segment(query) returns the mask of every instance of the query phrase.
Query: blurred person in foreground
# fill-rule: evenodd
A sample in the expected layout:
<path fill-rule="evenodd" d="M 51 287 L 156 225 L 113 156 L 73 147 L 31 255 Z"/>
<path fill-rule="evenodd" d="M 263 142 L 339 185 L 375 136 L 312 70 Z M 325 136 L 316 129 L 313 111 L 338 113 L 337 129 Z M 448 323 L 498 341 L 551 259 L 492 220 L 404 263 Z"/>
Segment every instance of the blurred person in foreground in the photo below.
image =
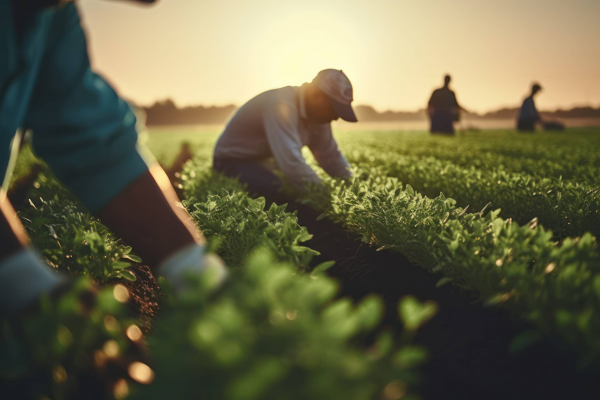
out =
<path fill-rule="evenodd" d="M 532 133 L 535 132 L 537 123 L 542 123 L 540 115 L 535 105 L 534 98 L 543 88 L 537 83 L 532 85 L 531 94 L 524 100 L 521 108 L 519 114 L 517 122 L 517 130 L 520 132 Z"/>
<path fill-rule="evenodd" d="M 347 76 L 341 70 L 327 69 L 320 72 L 313 81 L 298 87 L 289 86 L 264 92 L 250 100 L 238 110 L 228 123 L 217 143 L 214 154 L 214 168 L 225 175 L 235 178 L 248 185 L 250 192 L 264 197 L 270 202 L 281 204 L 291 202 L 282 192 L 283 182 L 273 171 L 278 169 L 293 186 L 301 192 L 305 190 L 305 184 L 317 184 L 322 182 L 315 172 L 306 162 L 302 154 L 302 148 L 307 145 L 320 165 L 330 176 L 346 178 L 351 176 L 348 162 L 340 151 L 333 137 L 330 123 L 339 118 L 349 122 L 358 122 L 351 105 L 353 98 L 353 88 Z"/>
<path fill-rule="evenodd" d="M 430 120 L 430 133 L 436 133 L 449 134 L 451 135 L 455 133 L 454 126 L 454 122 L 458 122 L 460 119 L 460 111 L 467 111 L 459 105 L 455 94 L 449 87 L 451 80 L 451 76 L 447 74 L 444 78 L 444 86 L 434 91 L 428 103 L 428 107 L 427 109 Z"/>
<path fill-rule="evenodd" d="M 35 303 L 39 295 L 55 293 L 68 284 L 68 279 L 53 271 L 29 245 L 25 230 L 6 196 L 11 169 L 11 156 L 16 157 L 20 131 L 32 129 L 32 145 L 35 153 L 47 163 L 58 178 L 73 191 L 92 213 L 135 250 L 155 273 L 165 276 L 176 288 L 184 285 L 183 276 L 188 273 L 200 273 L 207 269 L 204 257 L 203 239 L 184 210 L 176 206 L 178 199 L 165 173 L 139 144 L 135 116 L 130 108 L 103 79 L 91 70 L 85 37 L 75 3 L 71 1 L 49 0 L 0 0 L 0 176 L 5 178 L 0 194 L 0 313 L 16 313 Z M 224 266 L 216 264 L 212 267 L 222 276 L 226 275 Z"/>

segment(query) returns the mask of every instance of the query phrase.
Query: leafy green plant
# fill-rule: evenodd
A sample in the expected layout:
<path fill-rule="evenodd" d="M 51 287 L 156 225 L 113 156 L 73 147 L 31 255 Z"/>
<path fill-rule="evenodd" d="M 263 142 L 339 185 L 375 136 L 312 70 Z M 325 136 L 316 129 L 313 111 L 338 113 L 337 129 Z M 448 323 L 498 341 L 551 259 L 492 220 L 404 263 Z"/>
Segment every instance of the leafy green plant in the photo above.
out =
<path fill-rule="evenodd" d="M 276 255 L 278 260 L 291 262 L 299 268 L 306 268 L 313 256 L 319 253 L 301 244 L 312 238 L 305 228 L 299 226 L 295 212 L 285 213 L 286 205 L 273 205 L 266 211 L 264 198 L 253 199 L 249 197 L 244 188 L 237 180 L 225 177 L 213 171 L 206 162 L 207 158 L 188 162 L 181 174 L 181 187 L 184 197 L 183 204 L 207 238 L 213 239 L 219 255 L 231 266 L 240 266 L 253 249 L 266 246 Z"/>
<path fill-rule="evenodd" d="M 241 191 L 245 191 L 245 187 L 236 179 L 226 177 L 214 171 L 208 161 L 212 158 L 212 149 L 209 150 L 205 149 L 204 152 L 197 154 L 197 158 L 186 163 L 183 170 L 180 174 L 179 185 L 185 199 L 194 199 L 199 202 L 206 202 L 211 195 L 217 195 L 221 196 Z"/>
<path fill-rule="evenodd" d="M 338 141 L 344 153 L 351 162 L 369 161 L 375 164 L 383 154 L 421 158 L 432 157 L 441 161 L 448 161 L 462 168 L 474 167 L 483 171 L 498 169 L 511 173 L 525 174 L 537 178 L 563 180 L 571 182 L 586 183 L 591 186 L 600 186 L 600 156 L 596 150 L 600 145 L 600 138 L 595 127 L 585 129 L 571 129 L 564 134 L 548 133 L 540 133 L 528 136 L 509 131 L 468 132 L 452 137 L 433 136 L 423 132 L 348 132 L 338 136 Z"/>
<path fill-rule="evenodd" d="M 411 333 L 433 315 L 435 305 L 422 305 L 413 299 L 406 299 L 401 306 L 409 331 L 402 341 L 394 340 L 389 332 L 382 333 L 374 344 L 366 350 L 361 344 L 365 335 L 376 327 L 382 316 L 382 300 L 371 295 L 355 305 L 348 299 L 334 300 L 338 284 L 320 273 L 310 275 L 300 272 L 290 263 L 276 263 L 273 255 L 265 249 L 253 253 L 243 268 L 235 269 L 223 289 L 211 287 L 209 278 L 192 281 L 189 291 L 171 298 L 163 308 L 148 342 L 156 378 L 152 384 L 137 388 L 133 398 L 154 398 L 253 399 L 373 399 L 383 395 L 385 391 L 413 397 L 412 387 L 416 380 L 415 368 L 426 360 L 426 353 L 422 348 L 410 345 Z"/>
<path fill-rule="evenodd" d="M 23 315 L 18 319 L 0 318 L 1 327 L 0 334 L 0 398 L 45 398 L 60 399 L 101 397 L 112 397 L 115 393 L 116 384 L 127 385 L 129 366 L 144 362 L 143 337 L 136 319 L 131 317 L 125 305 L 127 289 L 120 285 L 96 291 L 88 277 L 77 279 L 73 286 L 57 300 L 53 301 L 46 297 L 41 299 L 39 309 Z"/>
<path fill-rule="evenodd" d="M 145 341 L 140 334 L 132 335 L 128 329 L 137 324 L 124 313 L 115 288 L 107 288 L 100 293 L 98 303 L 86 311 L 79 306 L 76 289 L 56 303 L 46 302 L 39 312 L 21 321 L 20 329 L 27 333 L 6 337 L 2 344 L 9 348 L 19 348 L 12 339 L 19 335 L 24 357 L 11 360 L 9 371 L 14 371 L 19 360 L 25 360 L 20 374 L 10 378 L 23 392 L 55 398 L 79 397 L 78 384 L 91 376 L 98 380 L 108 398 L 157 398 L 187 396 L 209 398 L 353 398 L 357 399 L 411 397 L 417 378 L 416 370 L 426 359 L 426 350 L 410 344 L 416 328 L 432 316 L 432 305 L 421 305 L 412 298 L 402 307 L 407 329 L 399 341 L 385 331 L 368 350 L 363 345 L 366 335 L 378 326 L 382 313 L 382 301 L 373 295 L 354 306 L 349 299 L 334 300 L 338 286 L 322 274 L 332 263 L 322 264 L 309 273 L 305 269 L 315 252 L 301 245 L 312 236 L 298 224 L 295 214 L 285 213 L 285 206 L 273 206 L 265 211 L 263 199 L 251 200 L 237 182 L 212 173 L 196 176 L 203 184 L 194 183 L 194 166 L 191 162 L 181 185 L 204 200 L 188 199 L 185 203 L 215 249 L 235 268 L 225 286 L 219 289 L 211 285 L 209 276 L 190 281 L 190 287 L 182 294 L 169 296 Z M 22 215 L 35 245 L 54 265 L 72 275 L 90 275 L 101 281 L 120 277 L 123 258 L 137 261 L 109 230 L 92 217 L 51 176 L 42 173 L 36 193 L 52 199 L 35 201 Z M 248 254 L 263 247 L 248 261 Z M 28 350 L 41 356 L 29 357 Z M 40 382 L 30 388 L 26 382 Z"/>
<path fill-rule="evenodd" d="M 440 284 L 449 282 L 476 291 L 490 305 L 502 304 L 523 318 L 532 322 L 542 331 L 552 336 L 560 336 L 584 355 L 584 359 L 597 359 L 600 354 L 600 285 L 600 255 L 594 236 L 587 234 L 575 239 L 567 238 L 559 244 L 552 240 L 553 233 L 534 223 L 524 226 L 498 217 L 500 210 L 471 213 L 455 206 L 456 201 L 442 196 L 432 199 L 423 196 L 408 185 L 404 188 L 396 179 L 375 174 L 369 169 L 355 169 L 355 177 L 348 183 L 326 178 L 325 184 L 329 189 L 329 195 L 305 200 L 322 210 L 324 214 L 340 222 L 350 230 L 362 236 L 363 241 L 379 248 L 401 252 L 426 269 L 446 275 Z"/>
<path fill-rule="evenodd" d="M 73 276 L 88 275 L 100 282 L 106 282 L 111 279 L 120 279 L 135 280 L 135 276 L 126 269 L 134 262 L 138 264 L 142 260 L 133 254 L 131 248 L 124 245 L 106 227 L 84 210 L 78 204 L 66 199 L 60 200 L 56 194 L 53 199 L 47 201 L 41 198 L 37 201 L 30 201 L 31 207 L 20 213 L 23 222 L 30 236 L 33 246 L 37 248 L 50 264 L 63 271 L 67 272 Z"/>
<path fill-rule="evenodd" d="M 501 208 L 503 217 L 524 224 L 535 218 L 544 226 L 553 231 L 557 238 L 583 235 L 586 231 L 596 235 L 600 234 L 600 183 L 593 187 L 587 184 L 554 179 L 537 177 L 522 173 L 509 172 L 502 167 L 492 166 L 483 169 L 473 166 L 466 168 L 458 166 L 452 162 L 429 157 L 398 155 L 390 151 L 377 153 L 376 161 L 371 161 L 374 153 L 372 149 L 353 151 L 353 159 L 358 165 L 367 168 L 377 167 L 374 173 L 396 178 L 423 194 L 433 198 L 441 193 L 456 200 L 460 206 L 480 209 L 490 202 L 496 208 Z"/>
<path fill-rule="evenodd" d="M 265 211 L 265 198 L 251 199 L 245 192 L 235 192 L 224 196 L 210 195 L 206 203 L 199 203 L 193 198 L 184 202 L 200 228 L 206 237 L 217 239 L 222 250 L 220 253 L 228 265 L 235 266 L 240 265 L 252 250 L 261 246 L 265 246 L 271 249 L 279 260 L 288 260 L 300 268 L 306 268 L 312 257 L 320 253 L 300 244 L 312 238 L 305 228 L 298 225 L 295 213 L 285 213 L 286 205 L 273 205 Z"/>
<path fill-rule="evenodd" d="M 17 182 L 22 179 L 32 171 L 37 169 L 45 165 L 43 162 L 36 157 L 31 149 L 31 147 L 27 145 L 20 150 L 14 170 L 12 174 L 10 183 L 9 190 L 12 189 Z"/>

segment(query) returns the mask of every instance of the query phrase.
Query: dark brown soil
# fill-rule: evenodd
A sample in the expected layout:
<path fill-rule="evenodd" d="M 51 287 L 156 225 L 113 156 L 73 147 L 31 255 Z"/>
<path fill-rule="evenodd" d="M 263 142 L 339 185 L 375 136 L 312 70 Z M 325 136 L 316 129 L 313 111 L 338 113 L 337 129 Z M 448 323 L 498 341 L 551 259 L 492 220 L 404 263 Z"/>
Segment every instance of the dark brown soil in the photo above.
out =
<path fill-rule="evenodd" d="M 149 267 L 141 264 L 135 264 L 128 268 L 129 271 L 133 272 L 136 277 L 136 281 L 132 282 L 127 281 L 122 283 L 126 286 L 129 291 L 130 297 L 129 301 L 135 310 L 139 313 L 141 326 L 140 327 L 145 334 L 150 330 L 152 320 L 157 317 L 159 308 L 159 302 L 163 294 L 158 284 Z"/>

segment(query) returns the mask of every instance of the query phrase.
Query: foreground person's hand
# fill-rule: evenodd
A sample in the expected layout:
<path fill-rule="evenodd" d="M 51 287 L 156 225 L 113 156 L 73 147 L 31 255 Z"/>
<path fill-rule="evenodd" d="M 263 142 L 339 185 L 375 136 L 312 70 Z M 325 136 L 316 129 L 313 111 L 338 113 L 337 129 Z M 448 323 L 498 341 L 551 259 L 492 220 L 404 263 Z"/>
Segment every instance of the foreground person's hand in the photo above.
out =
<path fill-rule="evenodd" d="M 40 257 L 35 251 L 29 248 L 25 248 L 20 250 L 0 263 L 0 307 L 2 311 L 8 314 L 13 314 L 25 309 L 36 302 L 39 297 L 44 294 L 50 294 L 58 292 L 62 288 L 68 285 L 69 280 L 64 276 L 53 271 Z"/>
<path fill-rule="evenodd" d="M 195 274 L 212 273 L 220 284 L 227 278 L 227 270 L 224 263 L 221 258 L 214 254 L 206 254 L 203 246 L 196 244 L 190 244 L 177 251 L 160 264 L 157 270 L 163 277 L 167 279 L 175 291 L 181 291 L 185 289 L 186 285 L 185 277 L 191 274 Z"/>

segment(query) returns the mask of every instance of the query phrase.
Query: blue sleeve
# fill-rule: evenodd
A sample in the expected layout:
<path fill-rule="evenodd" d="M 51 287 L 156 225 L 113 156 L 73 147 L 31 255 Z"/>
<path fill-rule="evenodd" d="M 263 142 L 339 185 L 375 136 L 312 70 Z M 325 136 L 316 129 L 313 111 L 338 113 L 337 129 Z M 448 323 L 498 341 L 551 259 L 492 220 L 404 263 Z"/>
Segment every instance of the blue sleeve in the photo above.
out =
<path fill-rule="evenodd" d="M 101 77 L 92 72 L 87 51 L 86 40 L 74 2 L 57 11 L 46 44 L 45 53 L 24 126 L 33 130 L 33 147 L 36 153 L 47 162 L 55 175 L 75 192 L 92 213 L 96 213 L 131 182 L 149 169 L 137 148 L 138 138 L 134 113 L 130 108 Z"/>

